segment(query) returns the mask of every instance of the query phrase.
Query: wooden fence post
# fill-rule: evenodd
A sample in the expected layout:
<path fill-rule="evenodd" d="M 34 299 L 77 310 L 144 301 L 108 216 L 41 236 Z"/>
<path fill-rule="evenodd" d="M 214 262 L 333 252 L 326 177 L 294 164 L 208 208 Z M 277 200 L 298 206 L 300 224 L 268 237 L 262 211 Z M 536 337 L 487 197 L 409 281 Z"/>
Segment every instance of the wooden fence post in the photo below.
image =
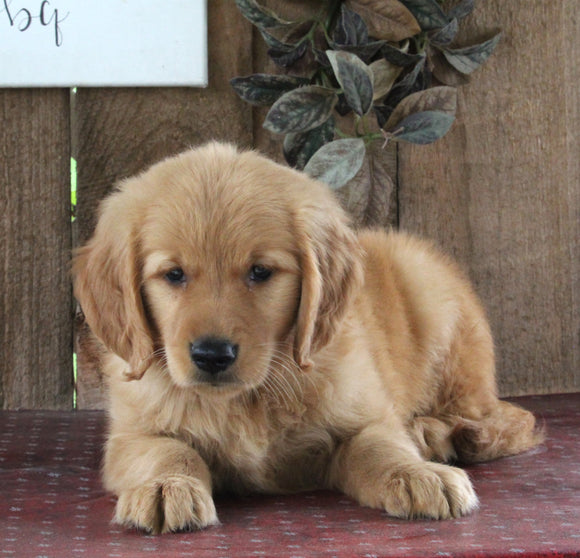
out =
<path fill-rule="evenodd" d="M 2 302 L 2 322 L 0 330 L 0 407 L 6 409 L 34 408 L 57 409 L 72 409 L 72 302 L 69 272 L 71 237 L 70 191 L 69 91 L 65 89 L 0 89 L 0 120 L 2 127 L 0 134 L 0 259 L 2 266 L 0 273 L 0 294 Z"/>

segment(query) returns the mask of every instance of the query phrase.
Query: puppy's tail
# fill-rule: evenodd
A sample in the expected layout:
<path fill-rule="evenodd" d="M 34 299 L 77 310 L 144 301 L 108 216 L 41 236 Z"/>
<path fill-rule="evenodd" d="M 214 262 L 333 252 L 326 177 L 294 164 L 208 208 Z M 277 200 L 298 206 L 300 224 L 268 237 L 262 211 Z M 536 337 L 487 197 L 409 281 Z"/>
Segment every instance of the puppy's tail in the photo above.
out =
<path fill-rule="evenodd" d="M 454 427 L 450 437 L 459 461 L 465 463 L 473 463 L 485 461 L 516 454 L 526 451 L 542 443 L 545 437 L 545 429 L 536 425 L 534 414 L 514 404 L 499 400 L 491 412 L 479 420 L 472 420 L 461 417 L 453 417 Z"/>

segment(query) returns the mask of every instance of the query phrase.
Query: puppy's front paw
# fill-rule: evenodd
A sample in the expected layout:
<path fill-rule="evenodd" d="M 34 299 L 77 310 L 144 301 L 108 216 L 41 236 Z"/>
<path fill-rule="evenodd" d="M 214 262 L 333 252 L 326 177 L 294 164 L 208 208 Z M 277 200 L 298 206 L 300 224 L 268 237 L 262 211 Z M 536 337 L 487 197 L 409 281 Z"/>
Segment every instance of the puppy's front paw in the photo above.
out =
<path fill-rule="evenodd" d="M 174 475 L 155 479 L 134 489 L 123 491 L 119 496 L 116 508 L 115 521 L 120 524 L 129 527 L 133 527 L 157 534 L 169 532 L 201 528 L 218 523 L 215 506 L 211 495 L 205 487 L 198 479 L 183 475 Z"/>
<path fill-rule="evenodd" d="M 419 465 L 399 470 L 384 477 L 382 489 L 376 491 L 378 499 L 373 507 L 381 507 L 391 515 L 403 518 L 421 518 L 444 519 L 462 516 L 474 510 L 478 506 L 478 501 L 468 476 L 463 470 L 445 465 L 434 463 L 426 462 Z"/>

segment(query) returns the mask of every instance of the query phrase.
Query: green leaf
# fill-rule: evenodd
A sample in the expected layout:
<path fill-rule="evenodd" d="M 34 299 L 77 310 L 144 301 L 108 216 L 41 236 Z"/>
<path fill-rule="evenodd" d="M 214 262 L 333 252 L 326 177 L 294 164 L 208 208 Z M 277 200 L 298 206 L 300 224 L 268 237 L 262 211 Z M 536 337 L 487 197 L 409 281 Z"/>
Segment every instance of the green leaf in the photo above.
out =
<path fill-rule="evenodd" d="M 305 54 L 308 45 L 306 40 L 302 40 L 295 44 L 285 43 L 263 30 L 259 30 L 269 48 L 268 50 L 268 54 L 278 66 L 287 67 L 291 65 L 301 58 Z"/>
<path fill-rule="evenodd" d="M 422 145 L 431 143 L 444 136 L 450 128 L 455 118 L 453 115 L 444 112 L 434 111 L 425 111 L 412 114 L 399 122 L 398 127 L 392 134 L 391 139 L 398 141 L 405 141 L 410 143 Z"/>
<path fill-rule="evenodd" d="M 340 45 L 331 41 L 330 46 L 333 50 L 349 52 L 356 55 L 364 62 L 368 61 L 374 57 L 377 53 L 386 43 L 386 41 L 372 41 L 364 45 L 351 46 L 349 45 Z"/>
<path fill-rule="evenodd" d="M 324 145 L 332 140 L 334 136 L 335 124 L 334 118 L 330 117 L 325 123 L 318 127 L 304 133 L 288 134 L 284 138 L 283 149 L 284 157 L 290 166 L 302 170 L 316 151 L 317 151 Z"/>
<path fill-rule="evenodd" d="M 438 86 L 413 93 L 402 99 L 393 111 L 384 127 L 385 130 L 390 131 L 397 129 L 401 126 L 403 120 L 412 114 L 427 111 L 433 111 L 442 112 L 454 116 L 456 111 L 457 99 L 457 91 L 455 88 L 446 86 Z"/>
<path fill-rule="evenodd" d="M 425 69 L 426 59 L 423 55 L 416 64 L 414 68 L 397 81 L 389 93 L 385 100 L 385 105 L 391 109 L 394 109 L 403 98 L 416 91 L 425 89 Z"/>
<path fill-rule="evenodd" d="M 291 23 L 281 19 L 272 11 L 259 5 L 256 0 L 235 0 L 237 6 L 240 10 L 243 16 L 260 29 L 278 27 L 289 25 Z"/>
<path fill-rule="evenodd" d="M 350 138 L 332 141 L 323 146 L 314 154 L 303 170 L 312 177 L 326 183 L 333 189 L 337 189 L 343 186 L 357 174 L 363 163 L 365 155 L 365 146 L 363 138 Z"/>
<path fill-rule="evenodd" d="M 400 0 L 409 10 L 414 16 L 418 22 L 422 30 L 428 31 L 444 27 L 448 24 L 449 19 L 442 10 L 436 0 Z"/>
<path fill-rule="evenodd" d="M 435 79 L 442 84 L 457 87 L 468 83 L 470 76 L 462 73 L 455 69 L 446 59 L 441 50 L 433 46 L 428 46 L 428 54 L 429 60 L 432 66 L 432 74 Z"/>
<path fill-rule="evenodd" d="M 337 45 L 344 46 L 356 46 L 368 44 L 369 39 L 367 26 L 362 17 L 354 11 L 350 10 L 343 4 L 333 33 L 333 40 Z"/>
<path fill-rule="evenodd" d="M 287 92 L 309 83 L 309 79 L 284 75 L 254 74 L 247 77 L 240 77 L 234 78 L 229 82 L 238 95 L 245 101 L 253 105 L 260 106 L 270 106 L 281 96 Z"/>
<path fill-rule="evenodd" d="M 334 90 L 318 86 L 306 86 L 288 92 L 281 96 L 273 105 L 267 115 L 263 125 L 268 130 L 274 133 L 282 134 L 304 132 L 317 127 L 324 123 L 331 115 L 338 98 Z"/>
<path fill-rule="evenodd" d="M 453 18 L 446 26 L 440 29 L 433 32 L 429 37 L 431 43 L 435 45 L 442 46 L 450 44 L 454 39 L 457 34 L 459 26 L 457 18 Z"/>
<path fill-rule="evenodd" d="M 297 45 L 283 42 L 278 39 L 273 35 L 262 29 L 259 30 L 264 40 L 269 48 L 288 52 L 296 48 Z"/>
<path fill-rule="evenodd" d="M 345 4 L 350 9 L 361 15 L 368 27 L 369 35 L 375 38 L 390 41 L 397 42 L 415 35 L 421 31 L 419 24 L 411 12 L 398 0 L 346 0 Z"/>
<path fill-rule="evenodd" d="M 382 58 L 371 63 L 370 65 L 373 75 L 373 102 L 381 98 L 387 94 L 391 89 L 394 83 L 402 71 L 402 67 L 392 64 L 387 60 Z"/>
<path fill-rule="evenodd" d="M 348 52 L 340 51 L 327 50 L 326 53 L 333 69 L 336 77 L 343 90 L 348 105 L 360 116 L 366 114 L 369 110 L 372 104 L 373 96 L 373 74 L 371 69 L 356 55 Z"/>
<path fill-rule="evenodd" d="M 384 44 L 381 48 L 381 53 L 384 58 L 393 64 L 403 67 L 414 65 L 424 58 L 423 54 L 408 54 L 409 41 L 405 41 L 404 44 L 405 48 L 400 49 L 388 43 Z"/>
<path fill-rule="evenodd" d="M 392 225 L 396 212 L 396 191 L 392 177 L 397 175 L 397 145 L 391 145 L 383 149 L 381 141 L 373 141 L 366 145 L 366 151 L 363 163 L 358 173 L 343 187 L 336 191 L 336 195 L 342 205 L 351 216 L 356 227 L 382 227 Z"/>
<path fill-rule="evenodd" d="M 442 52 L 446 59 L 455 69 L 464 74 L 469 74 L 481 66 L 490 56 L 500 40 L 501 33 L 499 33 L 492 38 L 482 43 L 458 49 L 442 49 Z"/>
<path fill-rule="evenodd" d="M 449 18 L 455 18 L 461 20 L 472 12 L 474 7 L 475 0 L 463 0 L 449 10 L 448 15 Z"/>

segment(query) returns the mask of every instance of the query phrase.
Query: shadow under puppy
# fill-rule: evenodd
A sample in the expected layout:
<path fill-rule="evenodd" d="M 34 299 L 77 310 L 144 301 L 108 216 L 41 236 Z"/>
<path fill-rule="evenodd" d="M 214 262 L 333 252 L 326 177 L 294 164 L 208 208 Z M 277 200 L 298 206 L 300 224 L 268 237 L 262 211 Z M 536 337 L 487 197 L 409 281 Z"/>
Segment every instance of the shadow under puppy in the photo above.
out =
<path fill-rule="evenodd" d="M 361 503 L 403 518 L 427 517 L 440 519 L 461 516 L 477 507 L 477 498 L 466 473 L 442 462 L 487 460 L 524 451 L 541 441 L 531 413 L 497 399 L 492 338 L 481 304 L 456 266 L 427 243 L 403 234 L 368 231 L 354 232 L 327 186 L 251 152 L 239 152 L 231 146 L 213 143 L 160 162 L 141 175 L 121 182 L 115 192 L 102 203 L 96 232 L 74 258 L 75 293 L 92 330 L 108 349 L 105 366 L 110 388 L 110 426 L 104 461 L 104 485 L 118 496 L 115 519 L 118 523 L 156 533 L 209 526 L 218 522 L 212 495 L 213 490 L 278 493 L 318 488 L 339 489 Z"/>

